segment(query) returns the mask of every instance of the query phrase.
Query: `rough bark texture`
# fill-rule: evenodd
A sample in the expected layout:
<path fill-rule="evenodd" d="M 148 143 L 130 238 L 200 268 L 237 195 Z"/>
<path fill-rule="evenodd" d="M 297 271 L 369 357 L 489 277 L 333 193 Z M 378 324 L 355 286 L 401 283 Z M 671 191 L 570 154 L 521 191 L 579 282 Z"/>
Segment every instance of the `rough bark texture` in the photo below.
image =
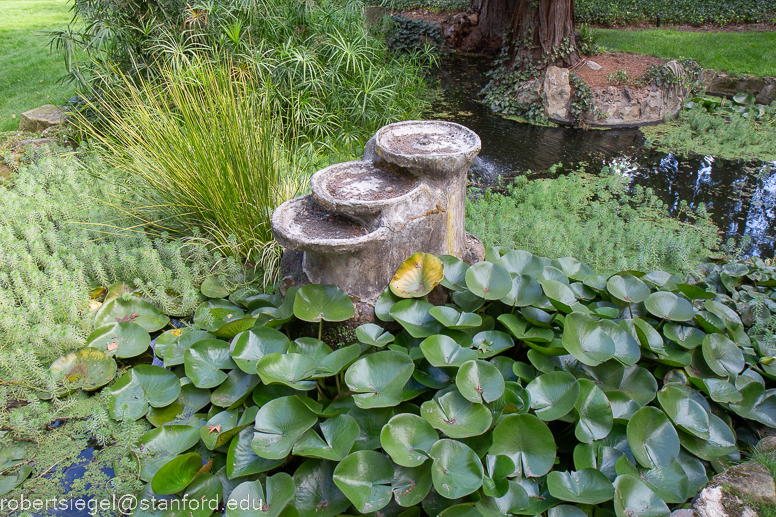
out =
<path fill-rule="evenodd" d="M 472 0 L 471 9 L 479 14 L 479 23 L 469 36 L 480 39 L 482 47 L 500 46 L 504 35 L 510 29 L 514 30 L 510 50 L 511 59 L 531 57 L 535 64 L 545 66 L 551 64 L 567 67 L 576 63 L 579 59 L 575 44 L 574 13 L 574 0 Z M 573 50 L 569 56 L 545 62 L 552 54 L 553 49 L 563 46 L 566 39 L 566 45 L 571 45 Z"/>

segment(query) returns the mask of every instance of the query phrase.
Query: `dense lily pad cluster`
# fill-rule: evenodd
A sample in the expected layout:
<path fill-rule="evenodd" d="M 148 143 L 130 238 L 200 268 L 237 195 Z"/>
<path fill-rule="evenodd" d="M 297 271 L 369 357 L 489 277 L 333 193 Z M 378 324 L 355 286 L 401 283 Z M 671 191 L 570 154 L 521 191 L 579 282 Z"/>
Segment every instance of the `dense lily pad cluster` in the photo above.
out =
<path fill-rule="evenodd" d="M 776 269 L 761 262 L 708 267 L 706 280 L 689 284 L 668 273 L 628 271 L 601 277 L 573 258 L 550 260 L 520 250 L 489 249 L 485 261 L 470 266 L 453 257 L 416 254 L 405 263 L 375 305 L 380 324 L 366 324 L 356 329 L 357 342 L 328 344 L 315 337 L 288 338 L 297 322 L 346 321 L 355 313 L 351 300 L 337 287 L 313 285 L 289 289 L 285 299 L 267 294 L 206 300 L 198 309 L 190 326 L 163 331 L 154 341 L 154 353 L 163 366 L 139 365 L 127 370 L 105 392 L 112 418 L 120 420 L 147 419 L 156 428 L 143 436 L 137 449 L 146 500 L 218 500 L 225 515 L 332 517 L 343 513 L 418 516 L 421 510 L 432 516 L 546 515 L 553 517 L 600 516 L 661 517 L 693 496 L 715 470 L 740 457 L 738 442 L 754 436 L 760 426 L 776 427 L 775 351 L 771 313 L 776 313 Z M 96 389 L 113 379 L 118 360 L 146 352 L 152 335 L 167 326 L 168 318 L 138 299 L 119 298 L 101 308 L 88 348 L 60 359 L 51 368 L 73 388 Z M 445 305 L 432 305 L 426 298 L 437 283 L 449 300 Z M 238 501 L 260 502 L 256 512 L 240 513 Z M 204 294 L 229 295 L 210 282 Z M 208 517 L 213 509 L 190 510 L 191 517 Z M 174 511 L 138 512 L 134 515 L 178 515 Z"/>

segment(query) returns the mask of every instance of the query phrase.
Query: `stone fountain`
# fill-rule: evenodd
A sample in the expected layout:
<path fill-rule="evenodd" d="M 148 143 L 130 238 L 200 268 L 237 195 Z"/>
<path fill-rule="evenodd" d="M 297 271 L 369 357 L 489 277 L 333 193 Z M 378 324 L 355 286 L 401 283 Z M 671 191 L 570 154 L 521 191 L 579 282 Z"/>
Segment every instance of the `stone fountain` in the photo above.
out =
<path fill-rule="evenodd" d="M 314 174 L 311 180 L 312 194 L 287 201 L 277 208 L 272 217 L 272 228 L 276 239 L 287 251 L 281 266 L 281 290 L 308 282 L 336 285 L 345 291 L 357 302 L 363 319 L 370 319 L 369 309 L 388 284 L 399 265 L 415 252 L 421 251 L 437 255 L 451 255 L 471 263 L 484 259 L 482 244 L 464 230 L 467 171 L 481 148 L 481 141 L 476 133 L 459 124 L 437 121 L 406 121 L 383 126 L 367 143 L 363 159 L 330 166 Z"/>

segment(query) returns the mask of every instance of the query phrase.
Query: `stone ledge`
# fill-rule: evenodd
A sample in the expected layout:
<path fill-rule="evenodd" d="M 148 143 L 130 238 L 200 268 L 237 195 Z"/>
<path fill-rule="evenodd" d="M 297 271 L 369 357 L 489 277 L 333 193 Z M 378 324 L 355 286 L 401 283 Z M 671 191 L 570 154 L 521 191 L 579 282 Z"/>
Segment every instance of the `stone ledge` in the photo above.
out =
<path fill-rule="evenodd" d="M 57 106 L 52 104 L 45 105 L 25 112 L 21 114 L 19 127 L 19 131 L 40 132 L 50 127 L 60 125 L 64 123 L 66 119 L 64 111 Z"/>
<path fill-rule="evenodd" d="M 776 99 L 776 77 L 760 77 L 749 75 L 730 75 L 723 73 L 719 73 L 712 69 L 704 69 L 701 73 L 701 80 L 707 93 L 711 95 L 733 98 L 732 97 L 739 93 L 746 93 L 755 96 L 756 102 L 762 104 L 768 105 Z"/>

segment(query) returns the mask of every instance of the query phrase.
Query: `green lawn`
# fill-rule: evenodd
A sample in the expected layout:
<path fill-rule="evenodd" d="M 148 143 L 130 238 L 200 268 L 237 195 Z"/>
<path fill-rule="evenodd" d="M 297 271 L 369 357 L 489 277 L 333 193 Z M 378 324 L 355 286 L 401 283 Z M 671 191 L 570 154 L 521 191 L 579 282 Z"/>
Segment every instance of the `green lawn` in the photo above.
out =
<path fill-rule="evenodd" d="M 693 58 L 703 67 L 736 74 L 746 73 L 761 76 L 776 76 L 776 32 L 721 33 L 656 30 L 633 31 L 629 30 L 600 29 L 595 31 L 598 43 L 613 51 L 631 52 L 651 55 L 666 59 L 681 58 Z"/>
<path fill-rule="evenodd" d="M 62 104 L 73 95 L 73 87 L 57 82 L 64 73 L 63 59 L 55 51 L 52 55 L 48 47 L 48 38 L 38 34 L 38 31 L 55 29 L 64 27 L 71 19 L 68 0 L 1 0 L 0 5 L 0 100 L 0 131 L 18 129 L 20 113 L 47 103 Z"/>

